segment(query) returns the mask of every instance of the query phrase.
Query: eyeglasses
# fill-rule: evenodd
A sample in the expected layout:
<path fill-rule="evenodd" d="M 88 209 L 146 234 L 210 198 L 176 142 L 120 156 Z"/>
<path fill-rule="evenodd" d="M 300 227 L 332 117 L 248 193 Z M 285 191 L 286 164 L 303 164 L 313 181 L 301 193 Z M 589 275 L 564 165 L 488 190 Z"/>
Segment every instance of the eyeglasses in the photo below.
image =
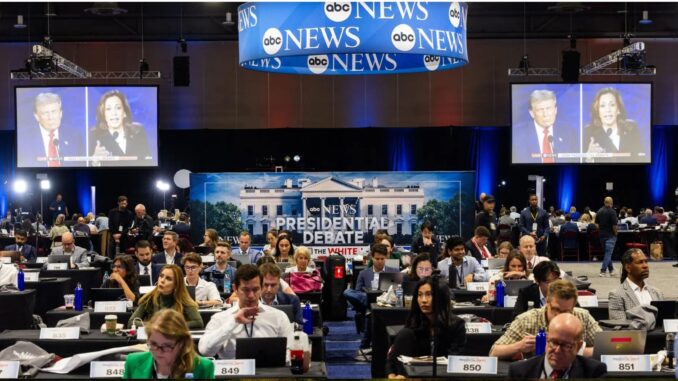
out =
<path fill-rule="evenodd" d="M 153 351 L 159 351 L 163 353 L 168 353 L 175 349 L 177 343 L 171 344 L 165 344 L 159 345 L 157 344 L 152 342 L 148 342 L 147 345 L 148 348 Z"/>
<path fill-rule="evenodd" d="M 194 271 L 199 269 L 199 266 L 184 266 L 184 269 L 187 271 Z"/>
<path fill-rule="evenodd" d="M 567 343 L 559 342 L 555 340 L 550 339 L 546 341 L 548 342 L 547 343 L 551 349 L 555 349 L 558 347 L 562 350 L 566 351 L 570 351 L 574 349 L 576 344 L 574 343 Z"/>
<path fill-rule="evenodd" d="M 432 267 L 417 267 L 416 271 L 424 273 L 427 273 L 432 272 Z"/>
<path fill-rule="evenodd" d="M 125 267 L 119 264 L 115 264 L 111 266 L 113 267 L 112 268 L 114 269 L 119 268 L 117 269 L 122 269 Z"/>

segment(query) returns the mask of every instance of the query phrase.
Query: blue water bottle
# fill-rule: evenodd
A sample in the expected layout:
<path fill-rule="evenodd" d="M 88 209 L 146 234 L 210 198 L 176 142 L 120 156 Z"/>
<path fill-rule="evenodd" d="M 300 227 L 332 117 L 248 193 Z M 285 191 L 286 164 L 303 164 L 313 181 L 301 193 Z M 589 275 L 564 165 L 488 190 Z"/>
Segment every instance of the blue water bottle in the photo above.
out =
<path fill-rule="evenodd" d="M 313 316 L 311 307 L 309 302 L 307 302 L 304 308 L 303 313 L 303 332 L 307 334 L 308 335 L 312 335 L 313 333 Z"/>
<path fill-rule="evenodd" d="M 226 293 L 231 293 L 231 279 L 229 274 L 226 272 L 224 273 L 223 284 L 223 292 Z"/>
<path fill-rule="evenodd" d="M 74 309 L 77 311 L 82 311 L 83 309 L 83 290 L 80 283 L 78 282 L 76 287 L 74 291 Z"/>
<path fill-rule="evenodd" d="M 24 291 L 25 289 L 25 282 L 24 273 L 20 267 L 19 270 L 17 277 L 17 287 L 19 291 Z"/>
<path fill-rule="evenodd" d="M 541 355 L 545 353 L 546 345 L 546 336 L 545 329 L 541 328 L 536 336 L 535 343 L 535 353 L 537 356 Z"/>
<path fill-rule="evenodd" d="M 499 307 L 504 307 L 504 286 L 503 281 L 499 280 L 496 284 L 495 289 L 496 287 L 496 306 Z"/>

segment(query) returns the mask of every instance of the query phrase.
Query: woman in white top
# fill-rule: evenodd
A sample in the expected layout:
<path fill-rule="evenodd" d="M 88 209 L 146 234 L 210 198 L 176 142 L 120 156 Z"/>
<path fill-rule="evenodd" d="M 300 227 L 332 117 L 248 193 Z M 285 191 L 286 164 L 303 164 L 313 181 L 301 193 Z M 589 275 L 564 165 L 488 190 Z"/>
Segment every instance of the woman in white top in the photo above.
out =
<path fill-rule="evenodd" d="M 209 282 L 199 277 L 200 272 L 202 268 L 202 259 L 197 253 L 187 253 L 182 259 L 182 264 L 186 275 L 185 278 L 185 282 L 186 286 L 195 286 L 195 298 L 199 306 L 204 307 L 208 307 L 217 305 L 221 306 L 223 302 L 216 286 L 213 282 Z"/>
<path fill-rule="evenodd" d="M 310 250 L 304 246 L 300 246 L 295 249 L 295 251 L 292 262 L 291 260 L 290 262 L 295 265 L 285 269 L 285 273 L 298 272 L 304 272 L 311 273 L 314 271 L 314 267 L 311 266 L 311 255 Z"/>

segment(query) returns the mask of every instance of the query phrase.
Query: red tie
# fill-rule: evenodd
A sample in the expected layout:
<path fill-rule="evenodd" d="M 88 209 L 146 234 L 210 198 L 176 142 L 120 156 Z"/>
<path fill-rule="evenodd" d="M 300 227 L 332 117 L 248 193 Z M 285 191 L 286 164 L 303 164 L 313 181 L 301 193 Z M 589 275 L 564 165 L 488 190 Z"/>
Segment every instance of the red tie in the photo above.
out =
<path fill-rule="evenodd" d="M 527 262 L 528 268 L 530 271 L 532 268 L 532 262 L 530 261 Z"/>
<path fill-rule="evenodd" d="M 559 379 L 560 377 L 560 372 L 556 370 L 553 370 L 551 373 L 549 378 L 552 379 Z"/>
<path fill-rule="evenodd" d="M 59 167 L 60 165 L 60 161 L 58 155 L 57 148 L 54 142 L 54 132 L 53 130 L 49 132 L 48 153 L 48 167 Z"/>
<path fill-rule="evenodd" d="M 482 249 L 482 254 L 485 259 L 489 259 L 491 256 L 487 250 L 485 246 L 483 246 Z"/>
<path fill-rule="evenodd" d="M 550 155 L 553 153 L 551 148 L 551 144 L 549 141 L 549 134 L 548 132 L 549 128 L 547 127 L 548 128 L 544 128 L 544 137 L 542 143 L 542 153 L 545 155 Z M 543 163 L 554 163 L 555 161 L 553 157 L 543 157 Z"/>

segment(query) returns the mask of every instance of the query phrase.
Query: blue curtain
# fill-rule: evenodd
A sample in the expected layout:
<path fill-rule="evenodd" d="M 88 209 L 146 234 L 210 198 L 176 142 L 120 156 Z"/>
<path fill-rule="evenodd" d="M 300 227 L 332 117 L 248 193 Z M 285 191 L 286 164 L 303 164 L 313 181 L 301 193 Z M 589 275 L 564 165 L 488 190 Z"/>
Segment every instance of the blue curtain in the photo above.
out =
<path fill-rule="evenodd" d="M 500 148 L 501 140 L 501 135 L 498 127 L 475 127 L 472 132 L 469 150 L 470 162 L 473 163 L 476 173 L 476 196 L 482 193 L 493 194 L 496 192 L 498 183 L 497 176 L 499 161 L 498 152 Z"/>
<path fill-rule="evenodd" d="M 390 169 L 393 171 L 410 171 L 412 168 L 412 149 L 413 143 L 411 137 L 411 129 L 399 129 L 389 135 L 389 140 L 388 149 L 390 161 Z"/>
<path fill-rule="evenodd" d="M 652 162 L 648 169 L 648 184 L 653 205 L 663 205 L 669 201 L 669 195 L 674 192 L 668 188 L 669 172 L 669 167 L 671 163 L 670 157 L 675 154 L 675 152 L 674 135 L 671 131 L 676 128 L 673 126 L 654 126 L 653 130 L 652 145 Z"/>

